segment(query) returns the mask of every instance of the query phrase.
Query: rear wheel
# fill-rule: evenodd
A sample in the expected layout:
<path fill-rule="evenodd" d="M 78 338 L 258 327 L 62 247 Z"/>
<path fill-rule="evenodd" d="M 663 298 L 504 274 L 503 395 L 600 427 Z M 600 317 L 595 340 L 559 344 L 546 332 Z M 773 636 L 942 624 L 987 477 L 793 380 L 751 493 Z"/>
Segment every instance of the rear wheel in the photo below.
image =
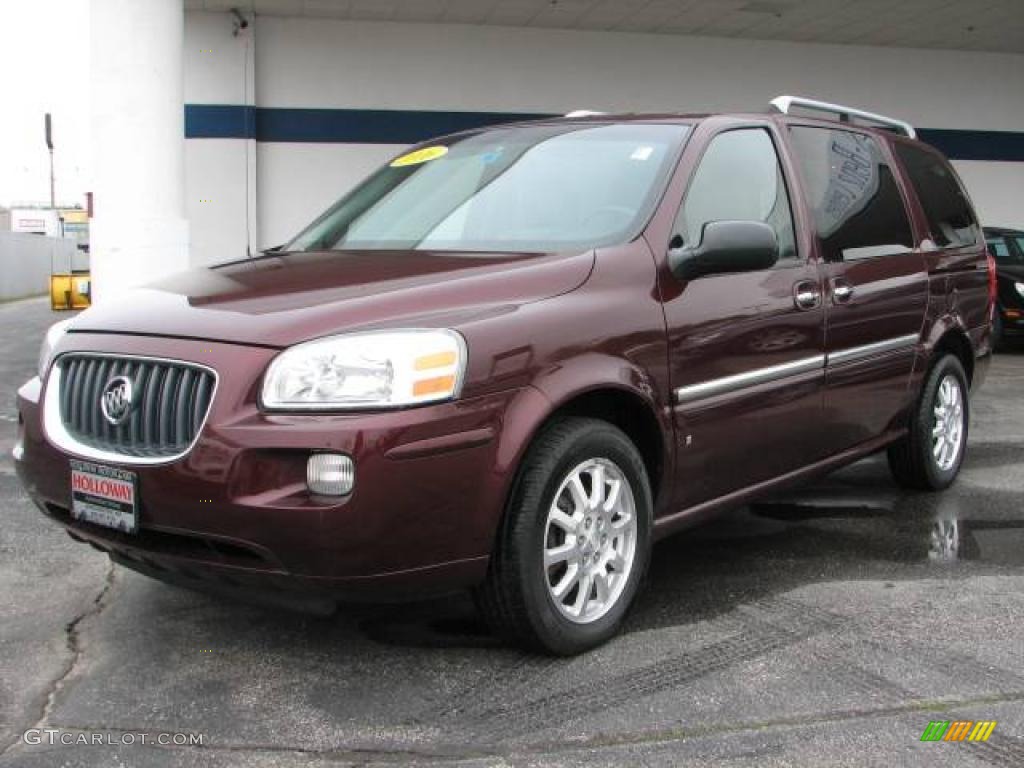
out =
<path fill-rule="evenodd" d="M 894 478 L 905 487 L 922 490 L 941 490 L 949 486 L 956 478 L 963 460 L 968 436 L 969 414 L 968 386 L 965 373 L 959 360 L 954 355 L 945 355 L 938 360 L 930 371 L 917 406 L 911 415 L 907 436 L 889 448 L 888 459 Z"/>
<path fill-rule="evenodd" d="M 544 431 L 528 452 L 507 509 L 485 583 L 476 592 L 477 603 L 486 620 L 498 634 L 530 648 L 560 655 L 576 654 L 604 642 L 616 633 L 633 601 L 647 564 L 650 546 L 651 494 L 643 461 L 630 439 L 614 426 L 599 420 L 575 418 L 558 422 Z"/>

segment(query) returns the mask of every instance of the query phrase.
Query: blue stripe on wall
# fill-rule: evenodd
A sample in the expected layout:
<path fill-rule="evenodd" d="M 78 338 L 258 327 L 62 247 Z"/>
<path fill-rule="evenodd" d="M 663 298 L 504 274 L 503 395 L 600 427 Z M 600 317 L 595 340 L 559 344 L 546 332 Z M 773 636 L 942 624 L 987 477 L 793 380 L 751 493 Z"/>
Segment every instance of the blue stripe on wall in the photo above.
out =
<path fill-rule="evenodd" d="M 546 113 L 479 112 L 411 110 L 274 108 L 233 105 L 185 105 L 185 138 L 252 138 L 264 142 L 401 144 L 411 144 L 446 133 L 509 122 L 549 117 Z M 919 129 L 920 138 L 936 147 L 953 160 L 1024 161 L 1024 132 L 962 130 L 958 129 Z"/>
<path fill-rule="evenodd" d="M 254 107 L 235 105 L 190 105 L 185 106 L 185 138 L 251 138 L 266 142 L 331 143 L 409 144 L 435 136 L 473 128 L 549 116 L 538 113 L 472 112 L 407 110 L 276 108 Z"/>
<path fill-rule="evenodd" d="M 921 139 L 939 149 L 949 158 L 960 160 L 1002 161 L 1024 162 L 1024 133 L 1018 132 L 945 129 L 919 129 L 918 134 Z"/>
<path fill-rule="evenodd" d="M 256 137 L 257 141 L 405 144 L 414 143 L 435 136 L 484 126 L 536 118 L 536 114 L 518 113 L 463 112 L 408 110 L 306 109 L 258 108 L 256 112 Z"/>
<path fill-rule="evenodd" d="M 253 138 L 255 134 L 255 116 L 256 108 L 242 105 L 195 105 L 187 104 L 185 108 L 185 138 Z"/>

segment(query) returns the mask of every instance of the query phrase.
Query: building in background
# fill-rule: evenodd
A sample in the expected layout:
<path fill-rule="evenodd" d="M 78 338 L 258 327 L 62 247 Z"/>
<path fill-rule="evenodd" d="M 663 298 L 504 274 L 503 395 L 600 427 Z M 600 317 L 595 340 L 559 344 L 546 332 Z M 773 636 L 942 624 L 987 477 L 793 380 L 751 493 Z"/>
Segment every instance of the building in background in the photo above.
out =
<path fill-rule="evenodd" d="M 15 206 L 9 210 L 5 209 L 8 225 L 0 228 L 20 233 L 73 239 L 81 250 L 87 251 L 89 242 L 89 221 L 87 211 L 80 207 L 64 207 L 55 209 L 43 204 L 27 204 Z"/>
<path fill-rule="evenodd" d="M 63 236 L 60 221 L 59 211 L 46 207 L 15 207 L 10 210 L 11 224 L 10 228 L 12 232 L 38 235 L 57 238 Z"/>
<path fill-rule="evenodd" d="M 75 240 L 77 248 L 82 251 L 89 252 L 89 221 L 88 212 L 81 208 L 65 208 L 57 211 L 62 223 L 62 237 Z"/>
<path fill-rule="evenodd" d="M 905 118 L 953 159 L 986 224 L 1024 226 L 1024 19 L 1019 0 L 919 0 L 909 4 L 844 3 L 797 0 L 754 2 L 710 0 L 578 0 L 556 3 L 545 0 L 391 0 L 383 2 L 272 0 L 183 0 L 119 0 L 93 0 L 92 66 L 95 215 L 92 232 L 96 297 L 185 266 L 246 257 L 285 240 L 382 162 L 413 142 L 448 131 L 583 108 L 612 111 L 686 111 L 763 110 L 776 95 L 791 92 Z"/>
<path fill-rule="evenodd" d="M 59 297 L 53 301 L 54 308 L 78 309 L 88 305 L 90 290 L 89 220 L 87 210 L 79 207 L 51 208 L 47 205 L 23 204 L 6 211 L 11 226 L 5 228 L 0 225 L 0 268 L 7 271 L 8 277 L 0 287 L 0 299 L 10 299 L 44 292 L 49 288 L 51 295 Z M 54 284 L 59 284 L 60 289 L 54 294 Z"/>

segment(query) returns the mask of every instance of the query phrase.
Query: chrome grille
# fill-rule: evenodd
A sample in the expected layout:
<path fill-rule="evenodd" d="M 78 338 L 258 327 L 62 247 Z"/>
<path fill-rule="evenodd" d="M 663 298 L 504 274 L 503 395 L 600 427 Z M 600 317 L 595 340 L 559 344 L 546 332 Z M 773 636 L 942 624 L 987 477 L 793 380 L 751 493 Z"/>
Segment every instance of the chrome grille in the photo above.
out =
<path fill-rule="evenodd" d="M 195 440 L 205 420 L 211 404 L 217 376 L 209 369 L 185 362 L 133 357 L 72 353 L 61 357 L 57 363 L 59 370 L 50 385 L 59 384 L 59 415 L 63 430 L 72 442 L 103 453 L 144 460 L 173 458 L 186 453 Z M 105 416 L 101 405 L 104 389 L 111 380 L 120 376 L 130 379 L 133 395 L 131 405 L 123 421 L 115 425 Z"/>

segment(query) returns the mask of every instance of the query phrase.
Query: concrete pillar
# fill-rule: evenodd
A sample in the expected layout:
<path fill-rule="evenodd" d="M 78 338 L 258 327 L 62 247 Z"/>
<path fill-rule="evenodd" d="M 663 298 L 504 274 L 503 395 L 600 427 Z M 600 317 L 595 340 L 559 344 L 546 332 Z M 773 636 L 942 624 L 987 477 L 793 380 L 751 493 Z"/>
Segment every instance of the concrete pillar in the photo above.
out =
<path fill-rule="evenodd" d="M 93 215 L 90 234 L 94 302 L 103 302 L 131 287 L 188 267 L 188 226 L 184 209 L 183 0 L 91 0 L 91 116 Z"/>

